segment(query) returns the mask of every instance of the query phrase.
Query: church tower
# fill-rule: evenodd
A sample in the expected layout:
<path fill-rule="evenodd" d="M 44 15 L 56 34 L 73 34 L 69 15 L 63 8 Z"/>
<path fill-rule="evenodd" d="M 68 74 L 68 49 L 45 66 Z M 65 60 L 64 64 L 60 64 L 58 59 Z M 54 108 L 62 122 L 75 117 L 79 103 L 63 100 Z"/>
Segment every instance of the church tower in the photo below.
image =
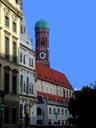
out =
<path fill-rule="evenodd" d="M 49 28 L 50 30 L 49 25 L 45 20 L 41 20 L 37 22 L 36 21 L 35 28 L 35 34 L 36 48 L 36 62 L 38 62 L 50 67 L 49 52 Z"/>

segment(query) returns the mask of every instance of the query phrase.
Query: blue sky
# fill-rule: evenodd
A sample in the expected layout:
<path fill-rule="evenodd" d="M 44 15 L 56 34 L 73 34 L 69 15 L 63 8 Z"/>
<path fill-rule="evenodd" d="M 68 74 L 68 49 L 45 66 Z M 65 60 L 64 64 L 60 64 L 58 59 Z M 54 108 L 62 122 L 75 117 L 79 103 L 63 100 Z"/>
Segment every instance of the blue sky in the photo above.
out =
<path fill-rule="evenodd" d="M 74 88 L 75 89 L 79 89 L 83 87 L 83 85 L 88 85 L 96 81 L 96 0 L 23 0 L 23 6 L 27 25 L 29 33 L 33 41 L 34 49 L 35 47 L 35 34 L 34 27 L 36 22 L 42 18 L 48 22 L 50 26 L 50 62 L 51 68 L 56 69 L 56 70 L 64 73 Z"/>

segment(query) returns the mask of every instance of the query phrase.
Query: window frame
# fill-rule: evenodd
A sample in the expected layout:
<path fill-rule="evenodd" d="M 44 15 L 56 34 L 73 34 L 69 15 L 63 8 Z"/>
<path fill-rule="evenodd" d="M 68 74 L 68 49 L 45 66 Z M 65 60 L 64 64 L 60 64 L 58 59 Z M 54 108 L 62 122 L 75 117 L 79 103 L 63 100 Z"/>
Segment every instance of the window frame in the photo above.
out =
<path fill-rule="evenodd" d="M 5 15 L 5 26 L 9 27 L 9 17 Z"/>

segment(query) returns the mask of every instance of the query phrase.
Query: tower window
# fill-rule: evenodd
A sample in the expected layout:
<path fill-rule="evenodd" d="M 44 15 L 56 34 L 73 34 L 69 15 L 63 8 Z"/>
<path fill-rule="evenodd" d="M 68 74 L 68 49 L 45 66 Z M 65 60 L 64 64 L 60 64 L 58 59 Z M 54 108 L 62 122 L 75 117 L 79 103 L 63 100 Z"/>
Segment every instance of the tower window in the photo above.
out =
<path fill-rule="evenodd" d="M 45 44 L 45 40 L 43 40 L 45 39 L 41 40 L 41 46 L 44 46 Z"/>

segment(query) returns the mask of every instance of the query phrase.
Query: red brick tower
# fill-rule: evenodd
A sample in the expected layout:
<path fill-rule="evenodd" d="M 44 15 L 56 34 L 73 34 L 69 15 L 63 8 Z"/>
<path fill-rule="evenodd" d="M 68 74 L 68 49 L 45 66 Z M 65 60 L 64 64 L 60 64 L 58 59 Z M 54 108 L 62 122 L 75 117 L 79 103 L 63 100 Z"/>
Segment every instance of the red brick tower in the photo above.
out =
<path fill-rule="evenodd" d="M 50 67 L 49 52 L 49 25 L 46 21 L 42 20 L 38 21 L 35 25 L 35 34 L 36 48 L 36 62 L 39 62 L 45 65 Z"/>

